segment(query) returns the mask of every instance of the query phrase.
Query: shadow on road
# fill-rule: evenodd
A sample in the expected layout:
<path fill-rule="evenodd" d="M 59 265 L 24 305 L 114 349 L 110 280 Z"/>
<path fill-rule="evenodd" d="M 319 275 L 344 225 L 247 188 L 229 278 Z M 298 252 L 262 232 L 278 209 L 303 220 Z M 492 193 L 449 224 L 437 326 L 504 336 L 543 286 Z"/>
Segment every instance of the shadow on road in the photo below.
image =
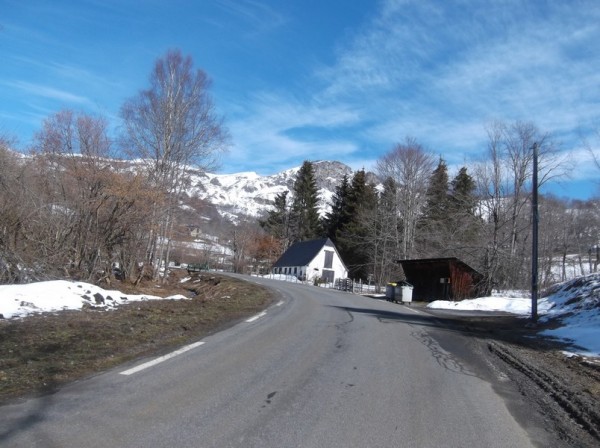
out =
<path fill-rule="evenodd" d="M 539 350 L 554 350 L 567 347 L 566 344 L 537 335 L 538 331 L 543 330 L 541 326 L 534 328 L 530 327 L 526 318 L 509 315 L 487 315 L 482 313 L 474 314 L 453 314 L 420 309 L 398 305 L 398 311 L 384 310 L 376 308 L 360 307 L 331 306 L 352 313 L 357 313 L 371 316 L 384 323 L 399 322 L 426 327 L 442 328 L 448 330 L 458 332 L 467 336 L 510 343 L 528 347 L 534 347 Z"/>

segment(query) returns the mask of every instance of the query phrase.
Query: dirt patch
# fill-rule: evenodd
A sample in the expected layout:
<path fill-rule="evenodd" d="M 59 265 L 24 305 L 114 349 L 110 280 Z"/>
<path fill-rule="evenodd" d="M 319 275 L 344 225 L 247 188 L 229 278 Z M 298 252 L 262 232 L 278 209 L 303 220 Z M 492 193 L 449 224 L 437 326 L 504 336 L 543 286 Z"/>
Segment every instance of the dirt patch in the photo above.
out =
<path fill-rule="evenodd" d="M 102 311 L 91 305 L 80 311 L 66 311 L 29 316 L 23 319 L 0 320 L 0 403 L 16 397 L 54 391 L 63 384 L 136 358 L 165 352 L 173 347 L 203 338 L 263 309 L 274 299 L 269 291 L 255 284 L 220 275 L 206 273 L 183 277 L 184 273 L 176 271 L 170 277 L 168 283 L 160 285 L 145 283 L 136 288 L 126 284 L 110 286 L 125 293 L 146 294 L 164 297 L 177 294 L 185 295 L 189 300 L 153 300 L 129 303 L 110 311 Z"/>

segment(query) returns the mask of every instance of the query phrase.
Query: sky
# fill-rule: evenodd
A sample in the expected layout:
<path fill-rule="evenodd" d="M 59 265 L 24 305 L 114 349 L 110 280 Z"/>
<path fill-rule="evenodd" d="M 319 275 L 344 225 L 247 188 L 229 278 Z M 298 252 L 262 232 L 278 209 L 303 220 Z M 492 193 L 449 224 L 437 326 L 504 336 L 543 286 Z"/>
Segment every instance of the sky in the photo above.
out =
<path fill-rule="evenodd" d="M 596 273 L 574 279 L 561 285 L 550 295 L 539 300 L 538 311 L 541 323 L 550 318 L 560 318 L 559 323 L 539 333 L 543 337 L 558 339 L 570 344 L 568 352 L 582 356 L 600 357 L 600 340 L 599 336 L 600 312 L 597 291 L 600 285 L 600 274 Z M 79 310 L 90 305 L 109 311 L 122 304 L 143 300 L 160 300 L 159 296 L 128 295 L 116 290 L 105 290 L 97 286 L 82 282 L 74 282 L 63 280 L 56 280 L 22 285 L 0 285 L 0 313 L 5 319 L 22 318 L 32 314 L 47 312 L 58 312 L 64 310 Z M 434 301 L 429 304 L 427 308 L 488 312 L 504 312 L 529 317 L 531 313 L 531 300 L 525 295 L 504 292 L 491 296 L 454 302 L 448 301 Z M 269 275 L 279 280 L 298 280 L 294 277 L 278 276 Z M 186 296 L 177 295 L 164 298 L 170 300 L 184 300 Z M 259 316 L 251 318 L 248 322 L 265 314 L 263 311 Z M 190 277 L 180 280 L 184 282 L 189 281 Z"/>
<path fill-rule="evenodd" d="M 221 158 L 220 173 L 253 171 L 265 176 L 300 165 L 305 160 L 339 160 L 356 169 L 374 169 L 377 159 L 410 136 L 447 163 L 452 177 L 460 167 L 480 159 L 487 148 L 487 130 L 492 122 L 531 122 L 550 135 L 574 167 L 570 177 L 545 188 L 559 197 L 586 199 L 600 195 L 599 175 L 588 148 L 600 155 L 600 4 L 597 0 L 192 0 L 0 0 L 0 133 L 17 139 L 16 149 L 27 150 L 44 119 L 64 108 L 107 117 L 113 136 L 118 136 L 122 103 L 149 86 L 149 76 L 155 61 L 171 49 L 179 49 L 212 79 L 211 95 L 232 137 L 229 152 Z"/>

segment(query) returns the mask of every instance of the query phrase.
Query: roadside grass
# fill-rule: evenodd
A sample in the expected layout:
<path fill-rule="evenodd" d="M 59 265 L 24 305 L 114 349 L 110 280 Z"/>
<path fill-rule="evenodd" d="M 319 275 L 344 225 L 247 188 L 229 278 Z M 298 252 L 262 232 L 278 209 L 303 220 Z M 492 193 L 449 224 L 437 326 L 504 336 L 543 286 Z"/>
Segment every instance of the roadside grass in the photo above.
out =
<path fill-rule="evenodd" d="M 190 279 L 182 282 L 183 272 L 176 272 L 166 285 L 157 286 L 149 283 L 135 289 L 123 283 L 110 286 L 125 293 L 148 294 L 162 296 L 183 294 L 191 300 L 154 300 L 129 303 L 111 311 L 104 311 L 88 308 L 81 311 L 66 311 L 30 316 L 22 319 L 0 320 L 0 403 L 19 397 L 51 392 L 67 383 L 134 359 L 163 353 L 174 347 L 198 340 L 260 311 L 273 301 L 272 293 L 256 284 L 212 273 L 193 274 Z"/>

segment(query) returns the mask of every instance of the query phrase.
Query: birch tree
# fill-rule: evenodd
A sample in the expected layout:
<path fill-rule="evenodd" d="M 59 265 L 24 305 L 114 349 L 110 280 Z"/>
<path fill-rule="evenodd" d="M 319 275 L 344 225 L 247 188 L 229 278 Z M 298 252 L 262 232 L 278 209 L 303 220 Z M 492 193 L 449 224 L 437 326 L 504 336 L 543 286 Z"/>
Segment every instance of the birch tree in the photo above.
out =
<path fill-rule="evenodd" d="M 186 186 L 188 180 L 186 169 L 193 164 L 203 170 L 215 168 L 220 153 L 225 149 L 228 135 L 209 95 L 210 80 L 204 71 L 193 68 L 193 62 L 190 56 L 183 56 L 179 50 L 171 50 L 164 57 L 157 60 L 150 76 L 150 86 L 125 102 L 121 110 L 125 130 L 124 141 L 132 155 L 145 163 L 151 182 L 165 195 L 155 201 L 152 220 L 155 225 L 148 239 L 145 260 L 153 265 L 154 278 L 158 278 L 161 266 L 168 266 L 171 236 L 174 228 L 174 211 L 178 204 L 178 197 Z"/>
<path fill-rule="evenodd" d="M 435 159 L 433 155 L 425 150 L 414 138 L 407 137 L 403 143 L 396 145 L 393 149 L 378 160 L 376 165 L 379 178 L 392 180 L 397 189 L 396 195 L 397 209 L 401 222 L 402 237 L 400 244 L 400 258 L 410 258 L 416 255 L 415 250 L 415 245 L 417 226 L 427 199 L 427 188 L 430 175 L 435 167 Z"/>
<path fill-rule="evenodd" d="M 529 272 L 524 264 L 530 258 L 528 240 L 530 233 L 530 204 L 532 189 L 533 149 L 534 142 L 539 147 L 538 164 L 538 185 L 542 186 L 552 179 L 564 176 L 569 172 L 572 166 L 566 156 L 560 154 L 555 143 L 547 133 L 543 133 L 532 123 L 518 121 L 510 125 L 500 122 L 493 123 L 487 128 L 488 136 L 488 148 L 485 160 L 476 166 L 477 191 L 481 199 L 481 215 L 485 217 L 487 223 L 483 233 L 485 240 L 484 258 L 482 262 L 489 289 L 494 285 L 515 287 L 519 280 L 524 287 L 528 277 L 521 272 Z"/>

